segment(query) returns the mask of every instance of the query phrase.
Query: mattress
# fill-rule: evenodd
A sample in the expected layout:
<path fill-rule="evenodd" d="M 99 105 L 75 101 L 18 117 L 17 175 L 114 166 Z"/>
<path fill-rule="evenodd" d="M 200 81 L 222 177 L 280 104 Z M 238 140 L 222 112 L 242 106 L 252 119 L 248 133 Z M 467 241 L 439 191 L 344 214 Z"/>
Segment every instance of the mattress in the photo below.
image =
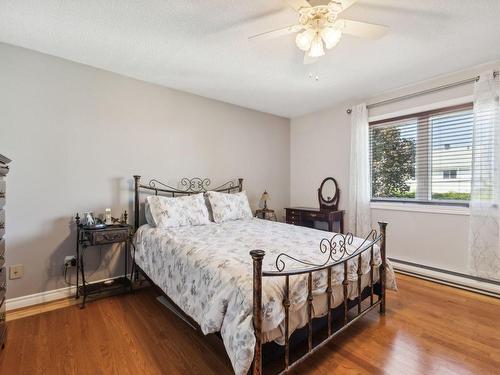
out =
<path fill-rule="evenodd" d="M 321 253 L 319 245 L 322 238 L 331 238 L 333 233 L 253 218 L 222 223 L 166 229 L 155 228 L 148 225 L 141 226 L 137 232 L 135 258 L 137 264 L 182 310 L 199 324 L 204 334 L 220 332 L 227 352 L 236 374 L 246 374 L 252 364 L 255 341 L 252 321 L 253 297 L 253 265 L 249 251 L 257 249 L 264 250 L 263 271 L 276 270 L 276 257 L 281 253 L 322 265 L 329 254 Z M 262 326 L 264 339 L 283 344 L 284 323 L 285 313 L 283 305 L 285 277 L 263 277 L 263 317 Z M 307 275 L 290 276 L 290 332 L 305 325 L 307 321 Z M 326 301 L 327 273 L 323 271 L 313 273 L 313 316 L 324 316 L 327 312 Z M 332 284 L 333 288 L 332 307 L 339 306 L 343 301 L 343 266 L 339 264 L 332 269 Z M 348 262 L 349 299 L 357 298 L 357 282 L 358 256 Z M 361 265 L 363 288 L 369 284 L 370 251 L 363 252 Z M 387 273 L 387 286 L 395 289 L 395 278 L 390 266 Z M 305 267 L 299 263 L 287 259 L 287 270 Z M 374 246 L 374 260 L 378 266 L 381 262 L 379 248 Z M 352 247 L 358 247 L 363 241 L 355 237 Z"/>

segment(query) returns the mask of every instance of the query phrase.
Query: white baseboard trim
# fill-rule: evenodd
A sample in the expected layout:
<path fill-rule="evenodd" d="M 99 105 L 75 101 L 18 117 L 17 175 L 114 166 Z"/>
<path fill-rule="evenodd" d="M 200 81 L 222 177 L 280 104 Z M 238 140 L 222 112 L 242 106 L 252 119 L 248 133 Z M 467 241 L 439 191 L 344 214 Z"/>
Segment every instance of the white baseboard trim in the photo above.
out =
<path fill-rule="evenodd" d="M 48 291 L 14 298 L 6 299 L 6 310 L 8 311 L 45 303 L 61 299 L 68 298 L 75 295 L 76 290 L 76 286 L 70 286 L 62 288 Z"/>
<path fill-rule="evenodd" d="M 486 295 L 498 298 L 500 298 L 500 285 L 477 280 L 449 273 L 423 267 L 401 263 L 396 260 L 391 260 L 394 270 L 400 273 L 409 275 L 446 285 Z"/>
<path fill-rule="evenodd" d="M 18 309 L 41 304 L 45 303 L 75 296 L 76 290 L 76 286 L 70 286 L 61 288 L 43 292 L 33 294 L 14 298 L 6 299 L 6 311 Z M 91 282 L 100 282 L 117 278 L 124 276 L 115 276 L 115 277 L 98 280 Z"/>

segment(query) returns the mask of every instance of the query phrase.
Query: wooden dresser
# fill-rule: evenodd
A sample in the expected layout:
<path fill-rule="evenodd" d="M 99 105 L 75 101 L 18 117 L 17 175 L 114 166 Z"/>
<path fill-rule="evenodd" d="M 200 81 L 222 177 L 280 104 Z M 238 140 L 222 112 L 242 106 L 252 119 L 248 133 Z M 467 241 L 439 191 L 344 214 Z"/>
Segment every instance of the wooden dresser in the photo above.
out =
<path fill-rule="evenodd" d="M 5 256 L 5 252 L 6 248 L 4 234 L 5 236 L 5 218 L 6 188 L 6 182 L 5 178 L 9 170 L 8 165 L 11 160 L 0 154 L 0 347 L 4 348 L 5 344 L 7 330 L 5 321 L 6 313 L 5 299 L 6 293 L 6 279 Z"/>
<path fill-rule="evenodd" d="M 334 232 L 344 233 L 344 226 L 343 221 L 344 211 L 342 210 L 335 211 L 316 208 L 300 207 L 294 207 L 290 208 L 285 208 L 286 212 L 286 222 L 290 224 L 313 228 L 315 227 L 315 222 L 326 222 L 328 225 L 328 231 Z"/>

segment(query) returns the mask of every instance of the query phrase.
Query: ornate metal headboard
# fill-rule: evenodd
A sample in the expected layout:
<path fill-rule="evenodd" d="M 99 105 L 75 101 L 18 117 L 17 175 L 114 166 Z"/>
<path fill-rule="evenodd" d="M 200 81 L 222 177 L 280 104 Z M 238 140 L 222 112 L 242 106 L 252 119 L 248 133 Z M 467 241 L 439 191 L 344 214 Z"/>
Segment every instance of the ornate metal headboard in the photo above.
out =
<path fill-rule="evenodd" d="M 241 192 L 243 188 L 243 179 L 239 178 L 237 182 L 232 180 L 225 183 L 212 189 L 209 188 L 211 184 L 210 179 L 197 177 L 191 178 L 181 178 L 178 189 L 153 178 L 145 185 L 141 183 L 139 175 L 134 175 L 135 184 L 134 199 L 134 229 L 137 230 L 140 223 L 140 216 L 139 212 L 140 208 L 139 194 L 140 190 L 149 191 L 157 195 L 164 195 L 172 197 L 195 194 L 208 191 L 213 191 L 230 193 L 237 191 Z"/>

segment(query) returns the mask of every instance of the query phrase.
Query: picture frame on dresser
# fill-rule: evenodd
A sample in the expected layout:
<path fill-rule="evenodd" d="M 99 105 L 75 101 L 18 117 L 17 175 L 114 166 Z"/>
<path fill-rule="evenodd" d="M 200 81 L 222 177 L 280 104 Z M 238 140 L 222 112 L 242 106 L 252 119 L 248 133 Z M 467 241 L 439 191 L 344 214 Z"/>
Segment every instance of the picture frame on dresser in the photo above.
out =
<path fill-rule="evenodd" d="M 6 306 L 5 302 L 6 292 L 6 271 L 5 264 L 6 242 L 4 237 L 6 232 L 6 216 L 5 212 L 6 196 L 6 177 L 9 171 L 9 164 L 11 160 L 3 155 L 0 154 L 0 347 L 3 349 L 5 345 L 7 333 L 6 321 Z"/>

